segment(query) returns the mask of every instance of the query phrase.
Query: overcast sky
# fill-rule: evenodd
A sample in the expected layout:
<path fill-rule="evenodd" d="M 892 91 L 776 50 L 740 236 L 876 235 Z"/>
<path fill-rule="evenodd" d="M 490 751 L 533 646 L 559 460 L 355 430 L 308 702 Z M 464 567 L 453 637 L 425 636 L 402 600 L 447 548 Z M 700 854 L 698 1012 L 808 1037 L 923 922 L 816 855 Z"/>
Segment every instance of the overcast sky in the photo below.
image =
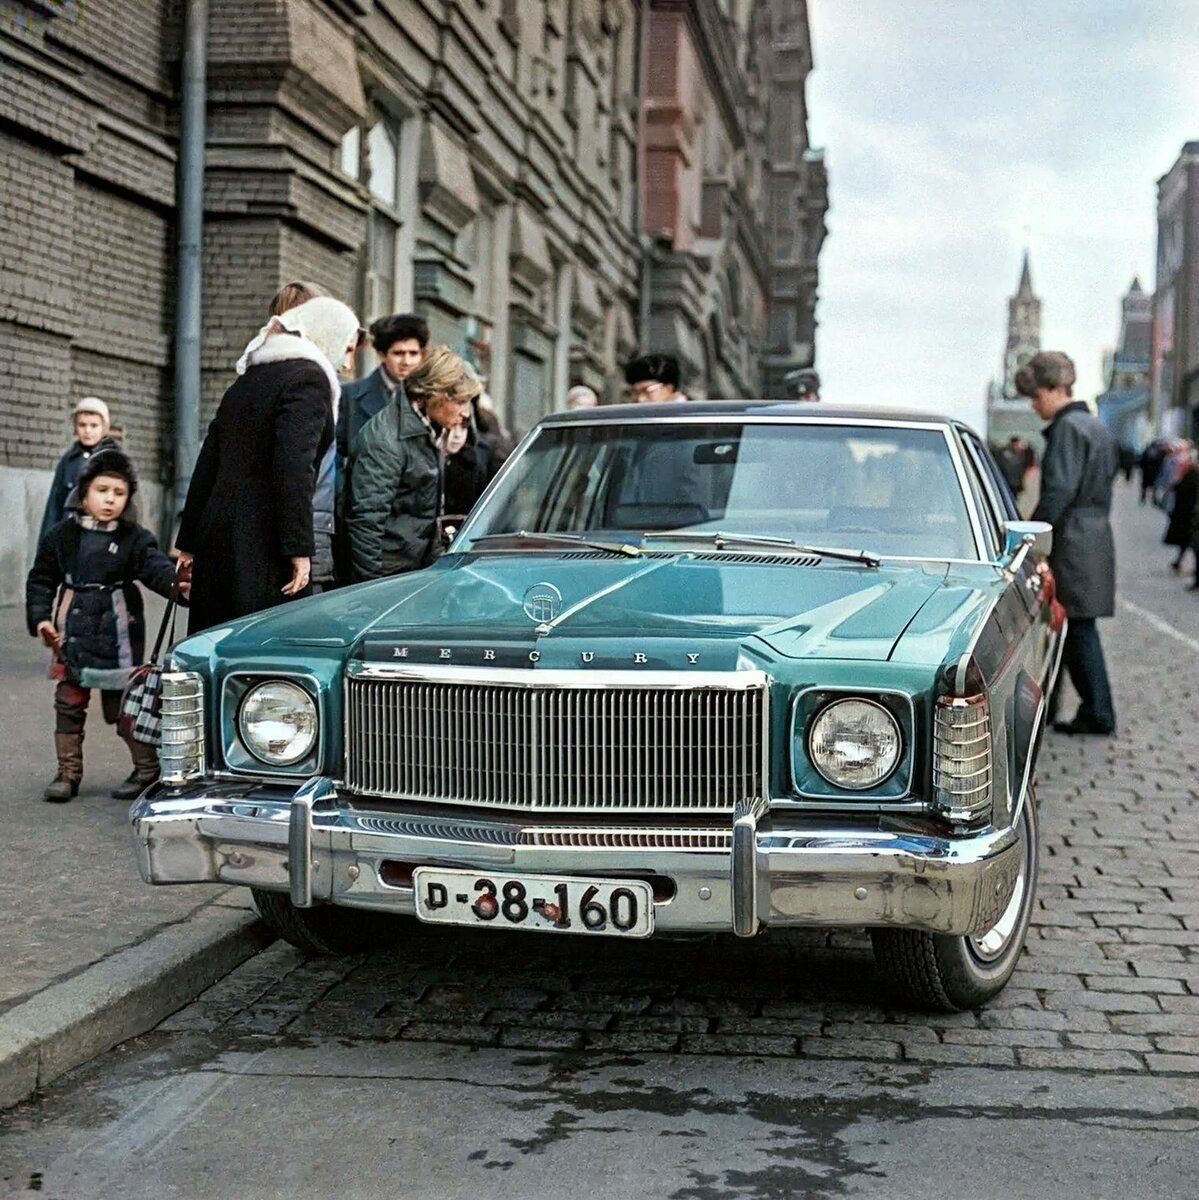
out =
<path fill-rule="evenodd" d="M 1079 367 L 1079 395 L 1101 391 L 1101 355 L 1118 334 L 1119 299 L 1136 273 L 1152 291 L 1155 259 L 1155 185 L 1188 139 L 1199 139 L 1199 0 L 808 0 L 816 67 L 808 82 L 811 144 L 824 147 L 830 176 L 829 234 L 821 254 L 816 358 L 827 402 L 918 407 L 957 414 L 982 428 L 986 381 L 999 372 L 1006 328 L 1006 301 L 1017 285 L 1023 246 L 1030 248 L 1034 288 L 1043 301 L 1043 346 L 1070 352 Z"/>

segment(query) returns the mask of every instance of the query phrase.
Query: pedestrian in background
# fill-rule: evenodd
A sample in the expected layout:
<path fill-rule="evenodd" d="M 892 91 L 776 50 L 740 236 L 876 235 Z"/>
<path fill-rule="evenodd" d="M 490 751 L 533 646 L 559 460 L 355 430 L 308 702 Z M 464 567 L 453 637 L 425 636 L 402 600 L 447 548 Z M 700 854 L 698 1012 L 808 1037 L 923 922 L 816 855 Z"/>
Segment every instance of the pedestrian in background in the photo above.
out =
<path fill-rule="evenodd" d="M 1025 439 L 1017 435 L 1013 435 L 996 456 L 1002 473 L 1010 488 L 1014 497 L 1019 497 L 1024 489 L 1026 476 L 1035 464 L 1036 458 L 1035 453 Z"/>
<path fill-rule="evenodd" d="M 680 370 L 678 361 L 674 356 L 666 354 L 646 354 L 632 359 L 625 367 L 626 397 L 636 403 L 684 401 L 688 398 L 680 389 Z"/>
<path fill-rule="evenodd" d="M 517 440 L 504 426 L 496 409 L 493 397 L 484 389 L 474 402 L 474 419 L 480 440 L 488 455 L 488 483 L 514 450 Z M 481 385 L 485 386 L 485 381 L 480 380 Z"/>
<path fill-rule="evenodd" d="M 492 474 L 486 445 L 482 442 L 472 418 L 462 424 L 446 429 L 443 435 L 444 453 L 444 495 L 442 507 L 444 515 L 462 516 L 469 513 L 487 486 Z"/>
<path fill-rule="evenodd" d="M 416 570 L 430 564 L 440 553 L 437 520 L 442 513 L 446 432 L 469 421 L 472 402 L 482 393 L 482 384 L 468 364 L 446 346 L 435 346 L 397 392 L 389 405 L 366 423 L 351 454 L 349 528 L 354 579 L 367 580 Z"/>
<path fill-rule="evenodd" d="M 576 384 L 568 389 L 566 401 L 566 410 L 574 410 L 596 408 L 599 404 L 599 398 L 594 389 L 584 384 Z"/>
<path fill-rule="evenodd" d="M 248 345 L 237 365 L 238 378 L 223 396 L 195 466 L 176 542 L 182 564 L 192 570 L 191 633 L 310 593 L 311 562 L 314 551 L 313 504 L 317 467 L 333 441 L 340 388 L 338 369 L 349 369 L 359 334 L 358 319 L 349 307 L 330 297 L 316 297 L 273 318 Z"/>
<path fill-rule="evenodd" d="M 1050 559 L 1058 597 L 1070 618 L 1062 658 L 1082 704 L 1073 720 L 1054 724 L 1059 733 L 1109 735 L 1115 731 L 1116 718 L 1096 619 L 1114 614 L 1115 588 L 1115 555 L 1110 513 L 1113 485 L 1118 466 L 1117 446 L 1111 433 L 1083 402 L 1072 399 L 1072 389 L 1076 376 L 1073 361 L 1062 352 L 1044 351 L 1033 356 L 1015 375 L 1017 392 L 1029 398 L 1039 417 L 1049 423 L 1045 430 L 1046 446 L 1042 459 L 1040 497 L 1032 518 L 1053 525 L 1053 544 Z"/>
<path fill-rule="evenodd" d="M 334 545 L 336 526 L 337 499 L 339 492 L 337 448 L 335 442 L 327 448 L 318 465 L 313 497 L 313 526 L 314 548 L 312 557 L 311 582 L 313 592 L 318 593 L 336 587 Z M 317 284 L 303 281 L 294 281 L 284 285 L 276 294 L 268 307 L 268 320 L 319 296 L 328 295 Z"/>
<path fill-rule="evenodd" d="M 64 519 L 68 498 L 76 486 L 83 469 L 93 455 L 103 449 L 118 449 L 118 443 L 111 435 L 111 424 L 108 406 L 101 398 L 90 396 L 81 399 L 74 408 L 73 419 L 75 441 L 61 457 L 56 467 L 47 498 L 39 534 L 39 543 L 52 528 Z"/>
<path fill-rule="evenodd" d="M 385 409 L 408 377 L 422 362 L 429 339 L 429 328 L 424 318 L 416 314 L 406 313 L 381 317 L 370 325 L 369 336 L 379 363 L 374 372 L 363 379 L 347 384 L 343 390 L 343 401 L 337 429 L 338 452 L 344 460 L 351 457 L 358 436 L 369 420 Z"/>
<path fill-rule="evenodd" d="M 131 505 L 138 485 L 128 457 L 118 450 L 105 447 L 90 456 L 67 503 L 68 515 L 50 529 L 42 540 L 25 586 L 28 631 L 54 650 L 57 684 L 54 701 L 57 773 L 44 792 L 44 800 L 64 803 L 77 795 L 83 772 L 82 746 L 91 690 L 100 689 L 103 717 L 110 726 L 118 721 L 122 693 L 134 668 L 145 660 L 144 609 L 137 582 L 166 597 L 175 583 L 175 567 L 147 530 L 138 525 Z M 132 800 L 159 776 L 155 747 L 127 738 L 134 770 L 112 793 L 113 798 Z"/>
<path fill-rule="evenodd" d="M 1166 452 L 1166 440 L 1161 438 L 1152 440 L 1146 447 L 1140 457 L 1139 464 L 1141 481 L 1140 498 L 1140 504 L 1145 504 L 1148 497 L 1152 496 L 1153 489 Z"/>
<path fill-rule="evenodd" d="M 1167 545 L 1177 547 L 1177 554 L 1170 569 L 1181 574 L 1185 553 L 1191 548 L 1192 534 L 1197 499 L 1199 499 L 1199 473 L 1195 465 L 1195 453 L 1193 448 L 1187 450 L 1179 472 L 1167 494 L 1167 506 L 1171 517 L 1162 541 Z"/>

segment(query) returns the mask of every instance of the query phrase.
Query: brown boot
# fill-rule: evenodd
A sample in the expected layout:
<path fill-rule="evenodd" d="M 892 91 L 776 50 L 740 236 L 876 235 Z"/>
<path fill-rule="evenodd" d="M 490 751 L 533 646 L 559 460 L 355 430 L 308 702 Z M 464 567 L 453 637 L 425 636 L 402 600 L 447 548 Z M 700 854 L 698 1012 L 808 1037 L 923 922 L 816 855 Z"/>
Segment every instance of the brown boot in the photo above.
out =
<path fill-rule="evenodd" d="M 124 782 L 112 790 L 111 795 L 114 799 L 126 800 L 135 799 L 159 778 L 159 765 L 156 747 L 129 737 L 126 741 L 130 751 L 134 769 Z"/>
<path fill-rule="evenodd" d="M 77 795 L 82 775 L 82 733 L 55 733 L 55 741 L 58 769 L 55 778 L 44 790 L 44 799 L 49 802 L 60 803 L 68 801 Z"/>

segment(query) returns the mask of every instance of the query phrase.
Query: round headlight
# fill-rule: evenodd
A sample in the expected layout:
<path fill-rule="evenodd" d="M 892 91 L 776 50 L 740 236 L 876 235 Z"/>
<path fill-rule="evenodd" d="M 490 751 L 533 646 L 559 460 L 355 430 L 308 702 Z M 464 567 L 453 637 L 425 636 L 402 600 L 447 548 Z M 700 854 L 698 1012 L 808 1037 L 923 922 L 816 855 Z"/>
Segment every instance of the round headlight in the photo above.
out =
<path fill-rule="evenodd" d="M 318 731 L 318 716 L 314 700 L 302 687 L 288 681 L 275 680 L 255 685 L 244 696 L 238 714 L 238 728 L 243 743 L 254 757 L 271 766 L 288 766 L 300 762 L 308 756 L 316 742 Z"/>
<path fill-rule="evenodd" d="M 894 717 L 881 704 L 863 699 L 846 699 L 831 703 L 822 710 L 812 724 L 808 744 L 810 760 L 822 776 L 837 787 L 858 790 L 877 786 L 890 776 L 899 761 L 901 746 L 900 730 Z"/>

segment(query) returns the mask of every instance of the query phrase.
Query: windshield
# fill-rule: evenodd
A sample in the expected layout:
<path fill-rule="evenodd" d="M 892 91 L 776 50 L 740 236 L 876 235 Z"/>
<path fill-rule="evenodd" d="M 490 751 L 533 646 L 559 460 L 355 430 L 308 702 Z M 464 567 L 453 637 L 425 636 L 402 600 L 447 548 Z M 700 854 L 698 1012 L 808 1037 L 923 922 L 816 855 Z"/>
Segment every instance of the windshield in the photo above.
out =
<path fill-rule="evenodd" d="M 541 532 L 637 541 L 655 531 L 757 534 L 900 556 L 939 558 L 978 558 L 966 506 L 944 434 L 937 429 L 784 423 L 634 423 L 544 426 L 466 527 L 453 549 L 466 550 L 473 539 L 502 533 Z"/>

